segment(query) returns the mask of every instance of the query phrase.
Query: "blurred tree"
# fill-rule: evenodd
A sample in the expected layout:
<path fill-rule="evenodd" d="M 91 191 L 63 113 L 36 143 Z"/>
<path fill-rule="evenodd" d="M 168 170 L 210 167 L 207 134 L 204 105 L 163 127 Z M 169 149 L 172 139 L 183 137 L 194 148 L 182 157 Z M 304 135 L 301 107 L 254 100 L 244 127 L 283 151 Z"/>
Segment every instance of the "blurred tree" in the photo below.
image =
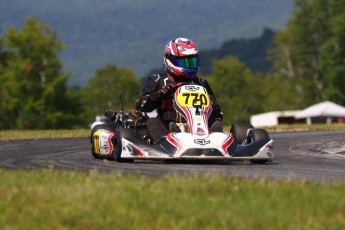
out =
<path fill-rule="evenodd" d="M 320 69 L 324 74 L 327 78 L 327 87 L 325 92 L 326 98 L 337 103 L 345 105 L 345 83 L 344 79 L 345 73 L 345 12 L 345 0 L 329 0 L 329 13 L 330 17 L 328 23 L 331 36 L 328 37 L 320 48 Z"/>
<path fill-rule="evenodd" d="M 0 63 L 0 80 L 1 84 L 0 101 L 0 127 L 3 129 L 32 129 L 55 128 L 66 128 L 71 127 L 75 121 L 75 118 L 73 109 L 77 109 L 76 103 L 68 97 L 66 83 L 68 78 L 68 74 L 62 72 L 62 67 L 57 55 L 57 53 L 63 49 L 63 45 L 59 42 L 56 35 L 48 26 L 33 18 L 28 18 L 21 31 L 15 28 L 6 28 L 6 34 L 1 38 L 2 48 L 6 54 Z"/>
<path fill-rule="evenodd" d="M 275 73 L 271 73 L 266 76 L 261 78 L 261 82 L 262 98 L 256 103 L 260 103 L 262 107 L 260 112 L 274 111 L 295 110 L 304 106 L 304 101 L 300 99 L 303 98 L 305 93 L 302 87 L 301 88 L 302 83 L 300 84 L 295 80 L 291 80 L 280 74 Z"/>
<path fill-rule="evenodd" d="M 294 96 L 299 99 L 293 102 L 297 106 L 304 106 L 327 99 L 340 103 L 345 104 L 345 97 L 344 93 L 345 88 L 345 84 L 341 77 L 345 75 L 344 60 L 345 56 L 344 51 L 344 31 L 345 27 L 343 22 L 345 18 L 344 14 L 345 0 L 295 0 L 295 8 L 292 19 L 289 22 L 286 29 L 278 34 L 275 38 L 275 44 L 276 46 L 271 54 L 275 60 L 274 62 L 276 69 L 281 76 L 280 78 L 286 78 L 285 82 L 290 80 L 295 86 L 295 92 Z"/>
<path fill-rule="evenodd" d="M 263 93 L 262 94 L 261 84 L 263 76 L 259 75 L 254 75 L 245 65 L 241 63 L 234 57 L 228 57 L 221 60 L 213 61 L 212 75 L 206 77 L 210 84 L 221 107 L 224 114 L 224 118 L 223 120 L 224 124 L 229 125 L 235 122 L 248 122 L 251 115 L 261 111 L 261 101 Z"/>
<path fill-rule="evenodd" d="M 3 67 L 5 64 L 5 62 L 7 58 L 7 52 L 5 51 L 4 44 L 4 40 L 1 36 L 0 39 L 0 67 Z M 0 29 L 0 33 L 1 35 L 1 31 Z"/>
<path fill-rule="evenodd" d="M 85 122 L 89 122 L 93 121 L 96 115 L 104 114 L 105 109 L 109 108 L 116 110 L 120 110 L 120 96 L 121 94 L 124 109 L 134 108 L 136 101 L 140 95 L 141 91 L 140 81 L 131 70 L 124 68 L 117 68 L 116 66 L 108 64 L 96 71 L 96 75 L 89 79 L 89 84 L 80 90 L 80 98 L 85 109 L 85 113 L 83 115 Z"/>

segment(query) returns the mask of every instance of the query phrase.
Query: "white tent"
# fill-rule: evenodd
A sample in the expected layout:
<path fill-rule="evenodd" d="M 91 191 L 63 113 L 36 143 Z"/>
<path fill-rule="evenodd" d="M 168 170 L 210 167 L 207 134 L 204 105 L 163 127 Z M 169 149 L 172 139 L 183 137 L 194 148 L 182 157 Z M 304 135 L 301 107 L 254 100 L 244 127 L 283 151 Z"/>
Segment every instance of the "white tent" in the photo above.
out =
<path fill-rule="evenodd" d="M 300 119 L 305 118 L 309 119 L 313 117 L 345 117 L 345 107 L 339 105 L 329 101 L 325 101 L 308 107 L 305 109 L 298 112 L 295 116 L 296 119 Z"/>
<path fill-rule="evenodd" d="M 273 112 L 269 112 L 258 114 L 252 115 L 250 118 L 250 122 L 254 127 L 267 126 L 273 126 L 277 125 L 281 123 L 285 123 L 286 121 L 287 120 L 283 118 L 294 118 L 296 113 L 300 111 L 271 111 Z"/>

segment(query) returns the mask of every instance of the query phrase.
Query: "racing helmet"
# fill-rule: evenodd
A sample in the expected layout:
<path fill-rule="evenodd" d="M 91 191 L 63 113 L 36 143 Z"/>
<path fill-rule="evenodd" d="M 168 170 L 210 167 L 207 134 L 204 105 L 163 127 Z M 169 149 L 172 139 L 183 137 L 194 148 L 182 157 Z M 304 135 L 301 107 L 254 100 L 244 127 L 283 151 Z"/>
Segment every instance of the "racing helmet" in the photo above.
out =
<path fill-rule="evenodd" d="M 172 40 L 165 45 L 163 60 L 164 58 L 164 63 L 166 70 L 174 76 L 176 80 L 190 79 L 196 76 L 200 68 L 199 53 L 197 46 L 194 42 L 186 38 L 177 38 L 174 40 Z"/>

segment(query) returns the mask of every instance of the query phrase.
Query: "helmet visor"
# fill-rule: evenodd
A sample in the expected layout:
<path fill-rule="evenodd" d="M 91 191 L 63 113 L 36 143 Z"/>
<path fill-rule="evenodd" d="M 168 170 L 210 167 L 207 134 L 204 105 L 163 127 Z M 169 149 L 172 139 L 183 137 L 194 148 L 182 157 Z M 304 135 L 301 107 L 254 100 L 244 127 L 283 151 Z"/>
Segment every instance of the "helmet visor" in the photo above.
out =
<path fill-rule="evenodd" d="M 181 58 L 176 58 L 175 60 L 175 64 L 176 66 L 188 69 L 193 69 L 198 67 L 199 66 L 198 62 L 198 58 L 196 57 L 185 57 Z"/>

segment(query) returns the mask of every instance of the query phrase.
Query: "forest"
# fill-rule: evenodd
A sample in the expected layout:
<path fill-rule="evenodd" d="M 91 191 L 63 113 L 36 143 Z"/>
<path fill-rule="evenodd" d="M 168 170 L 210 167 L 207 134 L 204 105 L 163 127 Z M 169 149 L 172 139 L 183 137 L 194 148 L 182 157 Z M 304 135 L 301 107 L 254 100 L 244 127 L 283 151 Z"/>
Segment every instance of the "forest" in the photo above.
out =
<path fill-rule="evenodd" d="M 342 78 L 345 74 L 345 22 L 345 0 L 295 0 L 295 7 L 286 28 L 276 33 L 266 28 L 261 37 L 266 39 L 233 40 L 226 43 L 218 50 L 201 51 L 205 68 L 202 77 L 208 80 L 216 96 L 224 114 L 224 124 L 229 125 L 234 122 L 248 122 L 250 115 L 267 111 L 299 109 L 320 101 L 328 100 L 345 105 L 345 82 Z M 1 29 L 0 42 L 0 129 L 58 129 L 87 127 L 97 114 L 102 114 L 106 108 L 119 109 L 119 97 L 121 93 L 125 109 L 133 108 L 135 101 L 141 93 L 141 85 L 140 80 L 131 69 L 118 67 L 114 64 L 106 64 L 97 70 L 84 87 L 68 87 L 69 73 L 65 71 L 58 55 L 66 47 L 59 40 L 56 32 L 43 22 L 30 16 L 21 28 L 8 27 Z M 263 61 L 255 67 L 253 59 Z M 257 51 L 256 57 L 250 50 Z M 237 52 L 240 48 L 247 51 Z M 255 43 L 260 45 L 250 46 Z"/>

